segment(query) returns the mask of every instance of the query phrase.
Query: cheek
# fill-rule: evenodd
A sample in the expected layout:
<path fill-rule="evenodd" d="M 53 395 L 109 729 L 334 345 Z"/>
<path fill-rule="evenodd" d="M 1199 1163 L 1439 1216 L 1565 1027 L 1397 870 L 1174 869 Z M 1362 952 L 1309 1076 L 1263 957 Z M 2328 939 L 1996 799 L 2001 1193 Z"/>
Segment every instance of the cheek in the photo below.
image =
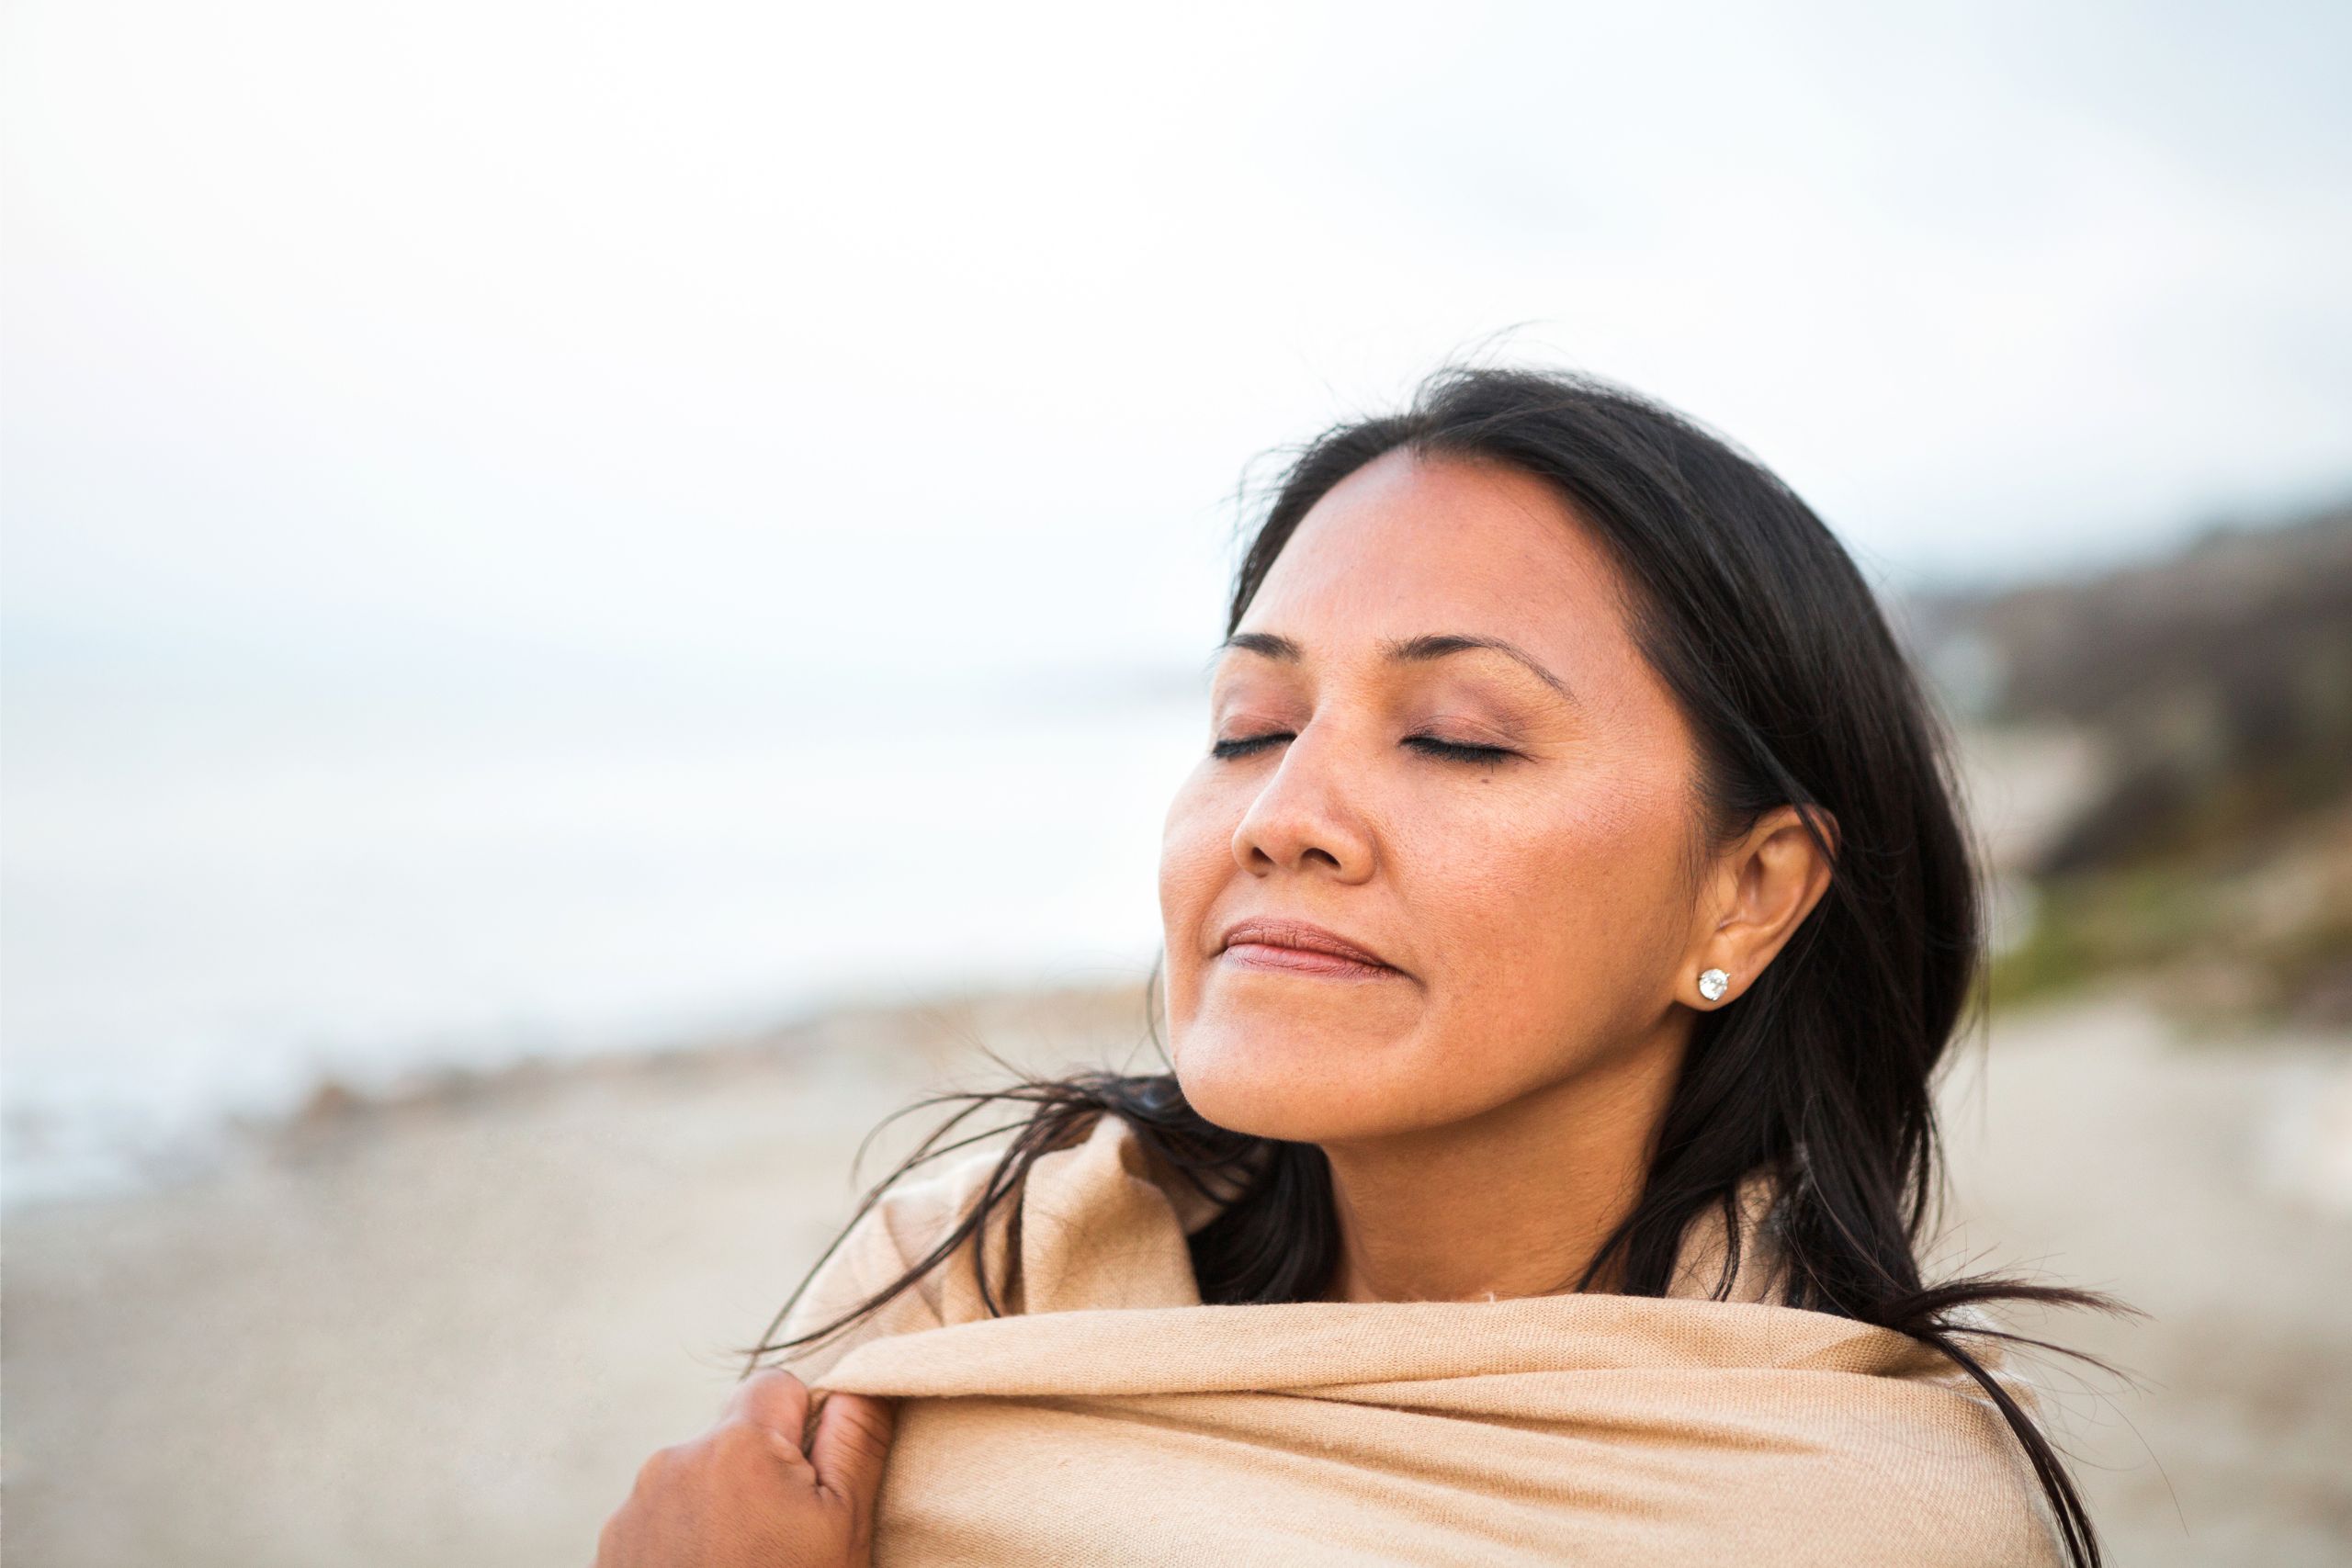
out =
<path fill-rule="evenodd" d="M 1171 802 L 1163 825 L 1159 876 L 1159 893 L 1166 953 L 1166 981 L 1170 1010 L 1188 1015 L 1203 960 L 1200 953 L 1207 934 L 1203 928 L 1212 903 L 1234 869 L 1230 842 L 1238 820 L 1239 805 L 1227 800 L 1198 772 L 1181 787 Z"/>
<path fill-rule="evenodd" d="M 1225 798 L 1229 794 L 1201 770 L 1189 776 L 1172 798 L 1162 826 L 1159 884 L 1163 913 L 1170 916 L 1196 908 L 1212 891 L 1231 860 L 1231 839 L 1238 825 L 1241 802 Z"/>
<path fill-rule="evenodd" d="M 1619 775 L 1607 784 L 1496 801 L 1495 809 L 1417 837 L 1398 863 L 1416 868 L 1408 898 L 1447 981 L 1449 1036 L 1516 1042 L 1528 1050 L 1547 1040 L 1573 1047 L 1621 1028 L 1643 1005 L 1670 961 L 1678 921 L 1682 821 L 1671 790 Z"/>

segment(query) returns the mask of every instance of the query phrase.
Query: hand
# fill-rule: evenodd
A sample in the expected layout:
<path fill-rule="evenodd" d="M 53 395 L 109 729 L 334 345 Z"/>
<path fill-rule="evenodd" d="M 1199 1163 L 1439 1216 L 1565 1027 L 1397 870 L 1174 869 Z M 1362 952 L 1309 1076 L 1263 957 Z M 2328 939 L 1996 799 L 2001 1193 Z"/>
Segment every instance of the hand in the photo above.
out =
<path fill-rule="evenodd" d="M 639 1471 L 630 1495 L 600 1533 L 594 1568 L 869 1568 L 876 1499 L 893 1432 L 896 1408 L 888 1399 L 828 1393 L 804 1454 L 809 1390 L 795 1374 L 771 1369 L 741 1382 L 712 1429 L 691 1440 L 657 1450 Z"/>

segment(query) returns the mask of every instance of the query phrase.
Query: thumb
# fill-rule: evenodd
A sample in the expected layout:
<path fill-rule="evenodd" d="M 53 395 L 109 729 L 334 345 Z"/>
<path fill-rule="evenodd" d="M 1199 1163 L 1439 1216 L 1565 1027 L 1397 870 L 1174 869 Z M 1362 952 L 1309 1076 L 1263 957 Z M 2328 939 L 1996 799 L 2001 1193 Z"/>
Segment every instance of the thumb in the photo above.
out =
<path fill-rule="evenodd" d="M 721 1413 L 721 1422 L 738 1421 L 772 1431 L 797 1450 L 804 1437 L 811 1392 L 795 1373 L 769 1368 L 739 1383 Z"/>
<path fill-rule="evenodd" d="M 860 1520 L 870 1525 L 874 1502 L 881 1481 L 895 1427 L 895 1403 L 870 1395 L 829 1392 L 819 1413 L 808 1456 L 820 1487 L 846 1495 Z"/>

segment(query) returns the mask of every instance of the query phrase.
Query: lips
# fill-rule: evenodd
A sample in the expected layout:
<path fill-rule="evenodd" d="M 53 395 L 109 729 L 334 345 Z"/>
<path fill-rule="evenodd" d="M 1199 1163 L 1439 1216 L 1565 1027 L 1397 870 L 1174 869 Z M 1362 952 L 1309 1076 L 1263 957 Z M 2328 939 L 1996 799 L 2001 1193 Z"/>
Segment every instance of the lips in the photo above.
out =
<path fill-rule="evenodd" d="M 1299 920 L 1256 918 L 1244 919 L 1227 929 L 1220 942 L 1220 951 L 1245 944 L 1313 954 L 1377 969 L 1394 970 L 1396 966 L 1374 951 L 1325 928 Z"/>

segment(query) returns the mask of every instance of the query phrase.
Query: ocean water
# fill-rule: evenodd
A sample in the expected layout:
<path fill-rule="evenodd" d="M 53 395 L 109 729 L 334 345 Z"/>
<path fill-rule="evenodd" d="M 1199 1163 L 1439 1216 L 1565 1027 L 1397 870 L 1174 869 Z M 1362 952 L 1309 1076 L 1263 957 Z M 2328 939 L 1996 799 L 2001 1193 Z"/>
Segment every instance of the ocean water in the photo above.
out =
<path fill-rule="evenodd" d="M 1144 974 L 1159 944 L 1155 865 L 1166 802 L 1205 743 L 1205 705 L 1182 681 L 1052 692 L 878 688 L 859 701 L 763 694 L 688 703 L 645 692 L 360 694 L 47 681 L 20 663 L 11 675 L 0 764 L 0 1118 L 9 1204 L 143 1183 L 202 1164 L 228 1117 L 284 1111 L 327 1077 L 364 1089 L 432 1067 L 620 1049 L 779 1019 L 843 995 L 903 996 L 964 983 L 1080 983 Z"/>

